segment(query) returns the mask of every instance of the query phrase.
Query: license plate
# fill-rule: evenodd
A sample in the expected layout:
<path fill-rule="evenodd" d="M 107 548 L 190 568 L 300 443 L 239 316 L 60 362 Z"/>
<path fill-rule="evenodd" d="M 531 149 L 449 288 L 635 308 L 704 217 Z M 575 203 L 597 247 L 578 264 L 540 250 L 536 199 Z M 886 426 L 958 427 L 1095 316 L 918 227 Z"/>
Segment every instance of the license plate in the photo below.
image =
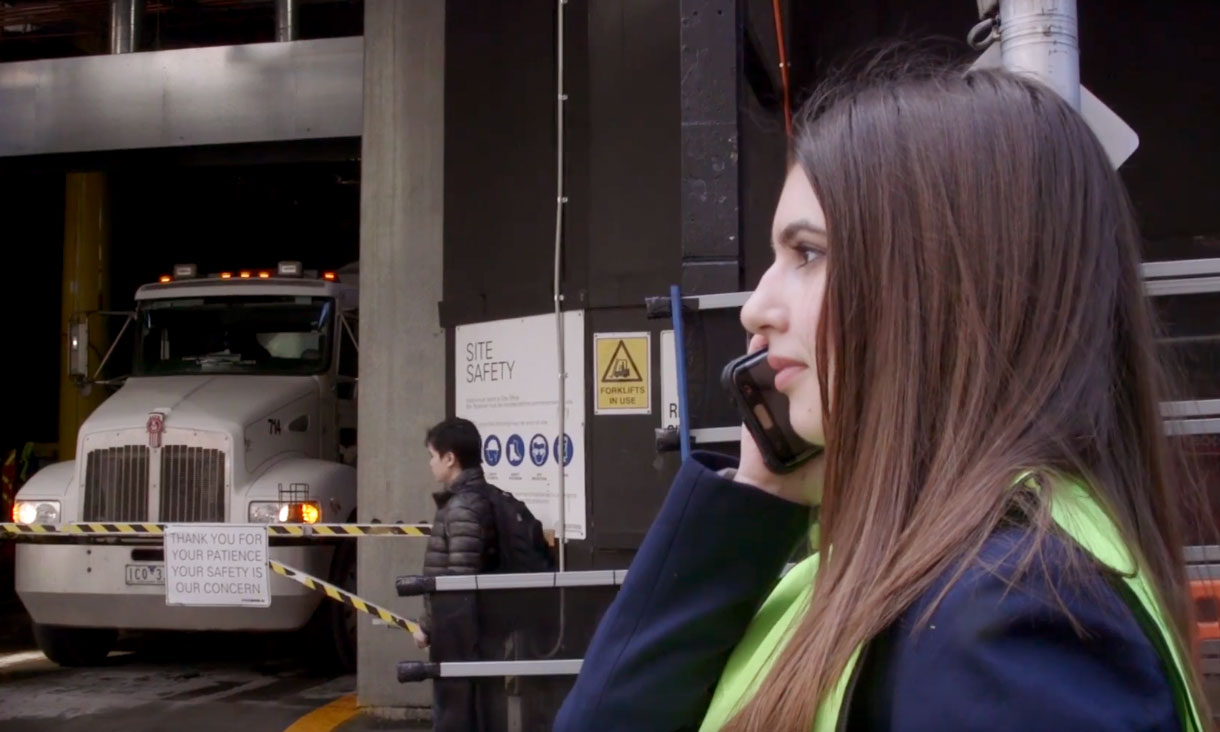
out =
<path fill-rule="evenodd" d="M 164 585 L 164 564 L 145 564 L 143 565 L 126 565 L 126 585 Z"/>

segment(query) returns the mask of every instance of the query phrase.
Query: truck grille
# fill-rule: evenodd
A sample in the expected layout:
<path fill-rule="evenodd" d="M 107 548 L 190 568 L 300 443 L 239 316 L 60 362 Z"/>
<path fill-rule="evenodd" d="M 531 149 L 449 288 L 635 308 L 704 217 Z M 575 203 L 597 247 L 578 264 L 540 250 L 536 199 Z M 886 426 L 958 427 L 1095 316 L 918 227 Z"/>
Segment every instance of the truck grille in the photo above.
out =
<path fill-rule="evenodd" d="M 225 522 L 225 455 L 223 451 L 182 445 L 169 445 L 162 448 L 160 458 L 160 521 L 165 522 Z"/>
<path fill-rule="evenodd" d="M 142 522 L 148 519 L 149 461 L 149 448 L 145 446 L 129 445 L 95 450 L 88 453 L 86 466 L 84 520 L 91 522 Z"/>

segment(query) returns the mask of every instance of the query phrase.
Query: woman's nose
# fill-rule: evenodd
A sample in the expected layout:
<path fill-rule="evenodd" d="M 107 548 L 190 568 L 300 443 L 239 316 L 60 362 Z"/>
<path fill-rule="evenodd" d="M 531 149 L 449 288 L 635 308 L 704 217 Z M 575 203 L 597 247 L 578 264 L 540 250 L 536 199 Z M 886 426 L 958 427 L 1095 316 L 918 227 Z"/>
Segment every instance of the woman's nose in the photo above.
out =
<path fill-rule="evenodd" d="M 782 299 L 777 296 L 772 276 L 772 270 L 770 268 L 764 275 L 756 288 L 742 308 L 741 313 L 741 321 L 745 329 L 750 333 L 763 334 L 786 331 L 788 326 L 787 310 L 782 304 Z"/>

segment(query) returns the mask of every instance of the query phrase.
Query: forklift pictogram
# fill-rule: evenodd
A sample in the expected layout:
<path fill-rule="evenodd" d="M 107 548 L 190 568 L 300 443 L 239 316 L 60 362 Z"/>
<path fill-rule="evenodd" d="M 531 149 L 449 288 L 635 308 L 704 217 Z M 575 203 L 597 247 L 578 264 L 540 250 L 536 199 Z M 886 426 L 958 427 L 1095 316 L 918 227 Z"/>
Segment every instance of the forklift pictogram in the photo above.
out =
<path fill-rule="evenodd" d="M 643 378 L 639 368 L 632 357 L 624 340 L 619 340 L 610 358 L 608 367 L 601 378 L 602 382 L 642 382 Z"/>

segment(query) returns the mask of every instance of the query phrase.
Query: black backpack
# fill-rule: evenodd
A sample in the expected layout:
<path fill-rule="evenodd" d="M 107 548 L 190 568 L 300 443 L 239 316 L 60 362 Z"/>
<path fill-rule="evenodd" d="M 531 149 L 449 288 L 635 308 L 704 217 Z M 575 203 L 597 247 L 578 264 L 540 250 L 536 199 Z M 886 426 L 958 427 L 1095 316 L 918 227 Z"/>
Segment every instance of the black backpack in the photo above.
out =
<path fill-rule="evenodd" d="M 498 541 L 498 561 L 495 566 L 497 572 L 510 573 L 546 572 L 555 570 L 556 563 L 554 555 L 546 540 L 542 525 L 523 502 L 510 493 L 488 484 L 483 487 L 483 492 L 493 507 Z"/>

